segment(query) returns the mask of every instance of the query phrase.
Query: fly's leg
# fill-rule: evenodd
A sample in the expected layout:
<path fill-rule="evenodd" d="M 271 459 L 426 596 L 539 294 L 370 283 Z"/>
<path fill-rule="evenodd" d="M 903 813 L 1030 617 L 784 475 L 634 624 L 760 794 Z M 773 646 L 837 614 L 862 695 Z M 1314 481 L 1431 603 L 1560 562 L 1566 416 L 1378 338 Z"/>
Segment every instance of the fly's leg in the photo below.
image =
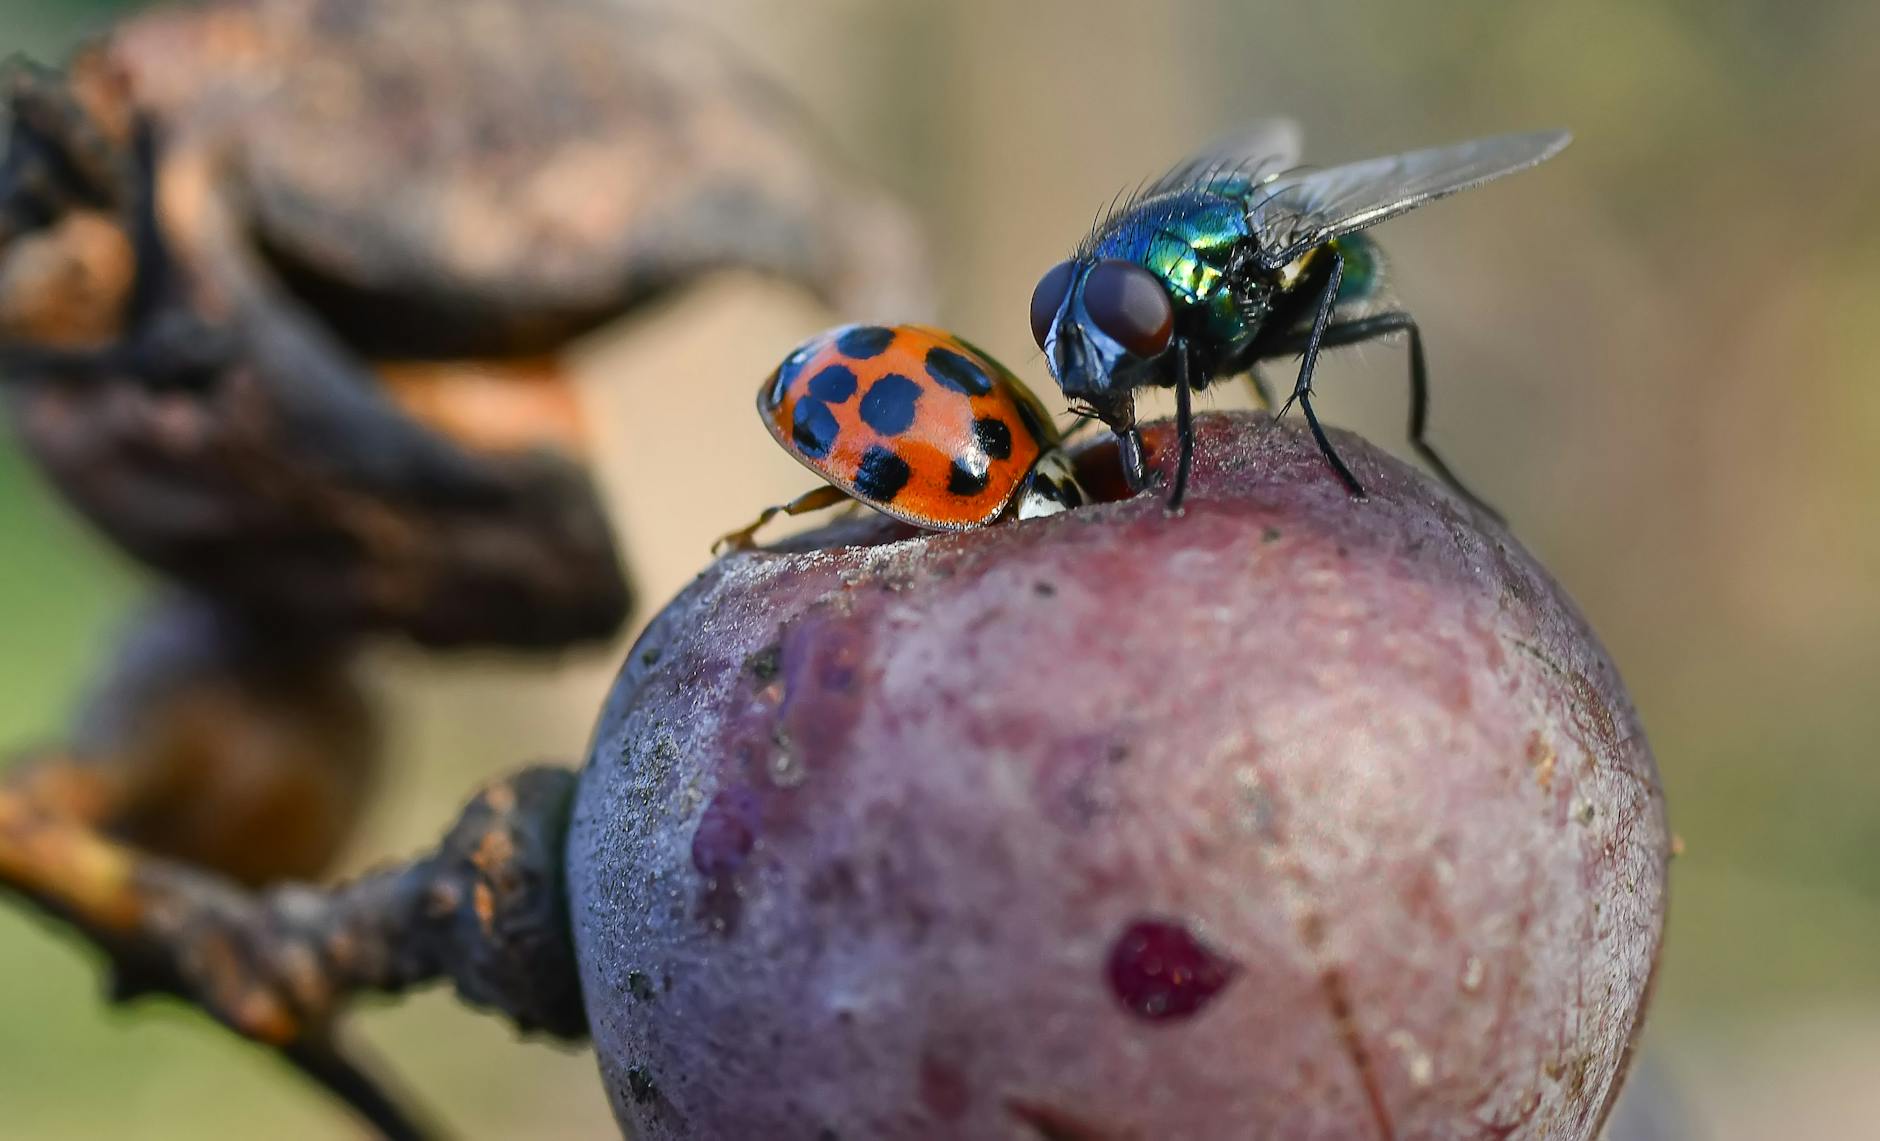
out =
<path fill-rule="evenodd" d="M 795 516 L 837 505 L 852 498 L 845 492 L 831 484 L 807 492 L 784 504 L 767 508 L 748 526 L 724 535 L 714 542 L 712 550 L 714 555 L 750 550 L 757 546 L 755 539 L 756 532 L 779 515 Z"/>
<path fill-rule="evenodd" d="M 1138 493 L 1145 487 L 1147 480 L 1143 445 L 1140 428 L 1132 423 L 1129 427 L 1117 432 L 1119 461 L 1123 470 L 1126 484 L 1132 495 Z"/>
<path fill-rule="evenodd" d="M 1400 333 L 1408 334 L 1411 400 L 1408 427 L 1409 440 L 1414 450 L 1443 482 L 1465 500 L 1498 522 L 1502 521 L 1501 514 L 1463 484 L 1426 438 L 1429 392 L 1425 355 L 1418 325 L 1409 312 L 1393 311 L 1332 325 L 1324 331 L 1322 342 L 1327 348 L 1361 343 Z M 1291 351 L 1285 342 L 1278 342 L 1273 350 L 1276 354 Z"/>
<path fill-rule="evenodd" d="M 1176 422 L 1178 445 L 1177 467 L 1168 504 L 1170 512 L 1180 512 L 1191 472 L 1194 444 L 1194 436 L 1188 347 L 1184 341 L 1175 345 L 1176 357 L 1175 393 L 1176 397 Z"/>
<path fill-rule="evenodd" d="M 1292 395 L 1276 415 L 1276 419 L 1284 416 L 1294 402 L 1298 403 L 1322 454 L 1353 496 L 1362 499 L 1366 494 L 1362 486 L 1332 446 L 1311 405 L 1311 384 L 1320 350 L 1325 342 L 1344 269 L 1344 258 L 1335 245 L 1326 247 L 1331 259 L 1331 268 L 1323 288 L 1314 320 L 1306 339 L 1300 368 Z"/>

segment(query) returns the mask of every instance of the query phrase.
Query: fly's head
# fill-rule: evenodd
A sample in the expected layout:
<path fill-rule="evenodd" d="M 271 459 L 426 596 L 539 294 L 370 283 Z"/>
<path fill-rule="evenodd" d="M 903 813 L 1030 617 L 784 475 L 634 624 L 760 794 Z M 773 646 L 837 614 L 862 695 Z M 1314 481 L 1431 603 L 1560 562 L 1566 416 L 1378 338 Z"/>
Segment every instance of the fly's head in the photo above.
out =
<path fill-rule="evenodd" d="M 1076 258 L 1057 264 L 1042 277 L 1032 298 L 1031 319 L 1035 339 L 1045 354 L 1049 369 L 1070 403 L 1100 417 L 1113 431 L 1122 432 L 1134 425 L 1134 390 L 1144 385 L 1168 383 L 1175 319 L 1174 305 L 1165 284 L 1141 264 L 1120 258 Z"/>

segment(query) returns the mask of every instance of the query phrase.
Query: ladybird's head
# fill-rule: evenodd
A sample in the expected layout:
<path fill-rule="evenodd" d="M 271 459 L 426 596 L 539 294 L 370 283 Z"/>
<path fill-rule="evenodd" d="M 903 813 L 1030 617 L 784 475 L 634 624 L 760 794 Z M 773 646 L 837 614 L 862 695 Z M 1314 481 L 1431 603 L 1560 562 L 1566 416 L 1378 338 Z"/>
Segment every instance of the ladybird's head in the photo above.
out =
<path fill-rule="evenodd" d="M 1072 404 L 1086 406 L 1114 430 L 1122 431 L 1134 423 L 1134 389 L 1154 380 L 1172 341 L 1175 310 L 1166 286 L 1148 269 L 1132 261 L 1115 258 L 1076 258 L 1062 262 L 1043 274 L 1034 292 L 1031 307 L 1032 329 L 1054 378 Z"/>

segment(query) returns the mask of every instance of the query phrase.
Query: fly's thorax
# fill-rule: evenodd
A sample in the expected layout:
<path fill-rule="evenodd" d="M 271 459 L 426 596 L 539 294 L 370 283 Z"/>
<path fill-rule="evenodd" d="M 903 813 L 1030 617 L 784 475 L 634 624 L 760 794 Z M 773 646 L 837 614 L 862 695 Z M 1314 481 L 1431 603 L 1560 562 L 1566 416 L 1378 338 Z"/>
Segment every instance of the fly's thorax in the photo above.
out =
<path fill-rule="evenodd" d="M 1175 311 L 1175 326 L 1184 336 L 1211 341 L 1234 341 L 1246 336 L 1248 320 L 1241 303 L 1243 283 L 1238 280 L 1237 267 L 1247 262 L 1253 246 L 1244 204 L 1235 196 L 1202 187 L 1152 196 L 1129 206 L 1099 228 L 1089 243 L 1087 255 L 1093 259 L 1117 258 L 1141 264 L 1164 285 Z"/>

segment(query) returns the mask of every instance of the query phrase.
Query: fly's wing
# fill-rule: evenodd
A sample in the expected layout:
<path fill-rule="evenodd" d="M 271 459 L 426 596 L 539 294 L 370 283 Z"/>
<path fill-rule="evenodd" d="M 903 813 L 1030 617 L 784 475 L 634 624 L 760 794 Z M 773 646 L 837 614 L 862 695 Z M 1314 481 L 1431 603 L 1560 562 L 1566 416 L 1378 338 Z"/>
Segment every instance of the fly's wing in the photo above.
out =
<path fill-rule="evenodd" d="M 1241 132 L 1222 138 L 1203 150 L 1187 158 L 1134 195 L 1139 199 L 1162 193 L 1206 184 L 1225 176 L 1245 179 L 1248 183 L 1257 183 L 1269 176 L 1296 166 L 1299 160 L 1302 138 L 1299 126 L 1290 119 L 1274 118 L 1257 122 Z"/>
<path fill-rule="evenodd" d="M 1262 267 L 1273 271 L 1287 265 L 1307 250 L 1339 236 L 1372 226 L 1423 204 L 1533 166 L 1557 154 L 1572 140 L 1569 132 L 1558 130 L 1499 136 L 1282 176 L 1263 190 L 1249 209 L 1250 226 L 1260 241 Z"/>

